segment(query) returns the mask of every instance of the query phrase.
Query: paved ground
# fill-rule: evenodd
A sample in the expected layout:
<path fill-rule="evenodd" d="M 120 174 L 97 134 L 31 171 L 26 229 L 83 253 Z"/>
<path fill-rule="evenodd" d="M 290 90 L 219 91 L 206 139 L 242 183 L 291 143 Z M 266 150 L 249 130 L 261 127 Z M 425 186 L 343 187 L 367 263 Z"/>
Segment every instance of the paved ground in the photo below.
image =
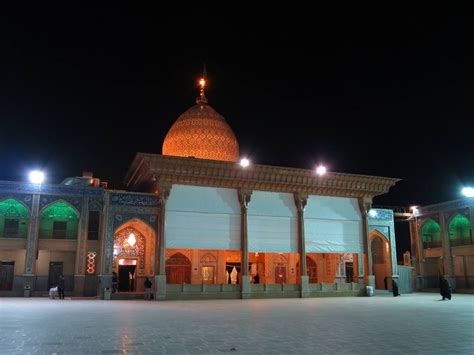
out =
<path fill-rule="evenodd" d="M 215 353 L 284 353 L 313 354 L 335 353 L 340 354 L 397 354 L 410 353 L 437 354 L 474 353 L 474 295 L 455 295 L 451 301 L 439 301 L 439 295 L 428 293 L 396 297 L 362 297 L 261 300 L 198 301 L 170 301 L 166 302 L 26 299 L 20 298 L 0 298 L 0 354 L 36 353 L 96 353 L 100 354 L 129 353 L 202 354 Z"/>

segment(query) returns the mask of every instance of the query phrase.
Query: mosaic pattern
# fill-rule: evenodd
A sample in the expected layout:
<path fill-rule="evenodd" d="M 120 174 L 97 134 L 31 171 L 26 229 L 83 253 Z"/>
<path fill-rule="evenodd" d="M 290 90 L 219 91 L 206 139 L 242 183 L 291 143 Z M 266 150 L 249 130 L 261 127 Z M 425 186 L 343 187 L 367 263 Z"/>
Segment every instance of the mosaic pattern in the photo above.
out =
<path fill-rule="evenodd" d="M 95 274 L 96 268 L 96 259 L 97 253 L 94 251 L 89 251 L 87 255 L 87 263 L 86 270 L 87 274 Z"/>
<path fill-rule="evenodd" d="M 32 208 L 32 195 L 28 194 L 0 194 L 0 201 L 6 200 L 11 198 L 22 202 L 23 203 L 30 209 Z"/>
<path fill-rule="evenodd" d="M 40 210 L 41 210 L 46 206 L 58 201 L 58 203 L 62 203 L 64 201 L 68 203 L 74 207 L 80 212 L 82 208 L 82 198 L 78 197 L 56 196 L 45 195 L 41 195 L 40 200 Z"/>
<path fill-rule="evenodd" d="M 117 258 L 122 257 L 139 257 L 139 269 L 138 271 L 140 275 L 145 274 L 145 262 L 146 240 L 144 236 L 140 232 L 133 228 L 128 227 L 115 234 L 114 239 L 114 251 L 113 253 Z M 136 244 L 132 246 L 128 244 L 127 240 L 132 232 L 136 238 Z"/>
<path fill-rule="evenodd" d="M 372 209 L 376 211 L 376 214 L 372 215 L 369 212 L 368 217 L 369 221 L 374 220 L 389 220 L 389 221 L 393 220 L 393 212 L 392 210 L 382 209 Z"/>
<path fill-rule="evenodd" d="M 141 195 L 122 193 L 113 193 L 110 197 L 110 205 L 126 205 L 146 207 L 155 207 L 159 205 L 159 201 L 157 197 L 150 195 Z"/>
<path fill-rule="evenodd" d="M 237 140 L 232 130 L 223 117 L 210 106 L 206 104 L 197 104 L 183 113 L 173 125 L 166 136 L 163 145 L 163 155 L 167 155 L 226 161 L 238 161 L 239 157 L 239 148 Z"/>

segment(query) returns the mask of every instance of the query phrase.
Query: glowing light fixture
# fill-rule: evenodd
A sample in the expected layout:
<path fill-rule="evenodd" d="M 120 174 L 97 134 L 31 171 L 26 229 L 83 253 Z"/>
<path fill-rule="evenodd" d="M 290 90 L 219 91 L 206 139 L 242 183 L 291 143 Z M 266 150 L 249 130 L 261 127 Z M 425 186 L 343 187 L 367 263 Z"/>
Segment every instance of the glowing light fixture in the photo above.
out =
<path fill-rule="evenodd" d="M 370 217 L 374 218 L 377 217 L 378 214 L 376 210 L 374 209 L 370 209 L 368 213 Z"/>
<path fill-rule="evenodd" d="M 204 88 L 206 84 L 206 82 L 204 78 L 201 78 L 199 81 L 199 86 L 200 84 L 201 88 Z"/>
<path fill-rule="evenodd" d="M 250 164 L 250 163 L 249 159 L 245 158 L 242 158 L 240 161 L 240 165 L 245 168 L 246 166 L 247 168 Z"/>
<path fill-rule="evenodd" d="M 31 182 L 35 184 L 40 184 L 44 182 L 45 176 L 43 172 L 38 170 L 34 170 L 29 173 L 29 178 Z"/>
<path fill-rule="evenodd" d="M 462 190 L 462 194 L 466 197 L 474 197 L 474 188 L 472 187 L 464 187 Z"/>
<path fill-rule="evenodd" d="M 132 233 L 130 233 L 129 237 L 127 239 L 128 244 L 132 247 L 136 244 L 136 238 L 134 234 Z"/>
<path fill-rule="evenodd" d="M 322 176 L 326 174 L 327 172 L 327 168 L 325 166 L 321 165 L 319 165 L 316 169 L 316 174 L 319 174 L 317 175 Z"/>

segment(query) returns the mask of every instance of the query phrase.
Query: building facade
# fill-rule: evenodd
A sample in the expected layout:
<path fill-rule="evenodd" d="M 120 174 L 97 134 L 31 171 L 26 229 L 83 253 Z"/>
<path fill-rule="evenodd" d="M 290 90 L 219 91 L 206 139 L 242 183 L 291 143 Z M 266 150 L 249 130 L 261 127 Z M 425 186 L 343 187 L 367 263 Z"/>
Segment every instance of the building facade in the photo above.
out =
<path fill-rule="evenodd" d="M 465 198 L 459 200 L 421 207 L 417 207 L 413 212 L 413 217 L 410 222 L 411 247 L 413 258 L 413 262 L 416 272 L 416 289 L 423 289 L 435 288 L 439 287 L 439 278 L 442 274 L 448 278 L 453 288 L 458 290 L 474 288 L 474 247 L 472 235 L 472 226 L 474 222 L 474 198 Z"/>
<path fill-rule="evenodd" d="M 35 295 L 45 294 L 55 284 L 62 273 L 66 278 L 66 293 L 78 296 L 107 296 L 108 289 L 115 291 L 111 298 L 131 297 L 144 291 L 144 282 L 147 277 L 152 280 L 156 299 L 211 298 L 301 297 L 318 296 L 325 292 L 353 295 L 359 294 L 367 283 L 383 289 L 384 279 L 398 276 L 392 211 L 371 209 L 372 198 L 386 193 L 398 180 L 389 178 L 329 172 L 321 176 L 310 170 L 258 165 L 241 166 L 237 139 L 225 119 L 208 104 L 202 88 L 196 104 L 179 117 L 168 133 L 163 144 L 163 155 L 138 153 L 132 163 L 125 179 L 127 191 L 116 191 L 105 188 L 90 176 L 66 179 L 61 185 L 36 185 L 18 182 L 0 182 L 0 295 L 23 295 L 26 287 Z"/>

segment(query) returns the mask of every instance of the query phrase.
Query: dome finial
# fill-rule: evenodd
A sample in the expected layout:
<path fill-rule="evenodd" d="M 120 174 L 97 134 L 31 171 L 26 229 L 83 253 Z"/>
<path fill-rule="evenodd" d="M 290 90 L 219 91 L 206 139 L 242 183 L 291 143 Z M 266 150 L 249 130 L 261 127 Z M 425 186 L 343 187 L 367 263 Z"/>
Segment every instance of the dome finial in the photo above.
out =
<path fill-rule="evenodd" d="M 200 91 L 200 95 L 197 99 L 196 97 L 196 103 L 199 104 L 206 104 L 209 102 L 208 101 L 205 95 L 206 77 L 206 68 L 204 63 L 203 74 L 203 75 L 199 80 Z"/>

